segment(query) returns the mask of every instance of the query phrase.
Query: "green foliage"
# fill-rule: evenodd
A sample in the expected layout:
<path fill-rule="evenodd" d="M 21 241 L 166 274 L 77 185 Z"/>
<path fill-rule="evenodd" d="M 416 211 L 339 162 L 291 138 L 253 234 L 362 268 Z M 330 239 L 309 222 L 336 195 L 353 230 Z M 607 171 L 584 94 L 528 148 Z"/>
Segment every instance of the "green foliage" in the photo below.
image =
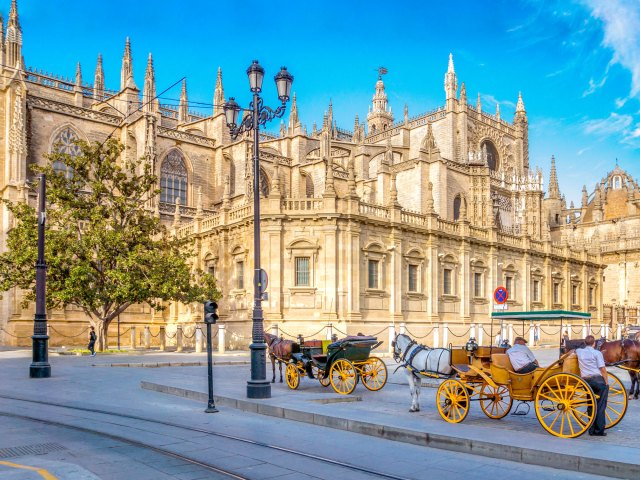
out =
<path fill-rule="evenodd" d="M 152 172 L 150 163 L 142 159 L 126 160 L 121 143 L 110 138 L 105 144 L 78 142 L 82 154 L 74 157 L 61 153 L 48 154 L 46 165 L 34 167 L 35 173 L 45 173 L 47 184 L 47 203 L 45 255 L 47 266 L 47 308 L 72 305 L 80 308 L 105 330 L 111 320 L 134 303 L 147 303 L 157 309 L 162 308 L 161 301 L 199 302 L 220 296 L 213 277 L 189 265 L 194 255 L 191 240 L 174 238 L 148 208 L 159 194 L 157 178 Z M 8 234 L 6 253 L 0 255 L 0 288 L 3 292 L 15 286 L 28 290 L 24 304 L 35 299 L 35 264 L 37 257 L 37 223 L 35 210 L 26 204 L 6 202 L 15 220 L 15 225 Z M 65 165 L 68 173 L 58 170 Z"/>

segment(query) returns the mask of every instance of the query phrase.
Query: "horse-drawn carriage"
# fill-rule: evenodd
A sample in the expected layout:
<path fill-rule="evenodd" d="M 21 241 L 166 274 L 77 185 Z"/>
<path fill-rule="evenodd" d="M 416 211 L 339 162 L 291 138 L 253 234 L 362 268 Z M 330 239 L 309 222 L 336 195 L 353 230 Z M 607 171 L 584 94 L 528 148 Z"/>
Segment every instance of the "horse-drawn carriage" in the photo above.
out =
<path fill-rule="evenodd" d="M 370 355 L 371 351 L 381 344 L 375 337 L 365 336 L 350 336 L 335 342 L 315 340 L 300 343 L 300 352 L 292 354 L 285 373 L 287 386 L 292 389 L 297 389 L 300 383 L 300 377 L 307 376 L 318 379 L 321 385 L 326 387 L 330 384 L 338 394 L 348 394 L 352 393 L 360 379 L 367 390 L 376 391 L 384 387 L 387 379 L 387 369 L 385 364 L 380 358 Z"/>
<path fill-rule="evenodd" d="M 553 435 L 565 438 L 578 437 L 588 430 L 595 420 L 597 397 L 586 381 L 581 378 L 576 353 L 572 351 L 562 355 L 552 364 L 529 373 L 515 373 L 504 348 L 479 346 L 469 342 L 466 346 L 457 348 L 451 347 L 451 366 L 455 373 L 453 377 L 445 380 L 438 389 L 436 399 L 438 411 L 444 420 L 453 423 L 460 423 L 467 415 L 472 401 L 479 401 L 481 409 L 489 418 L 498 419 L 505 417 L 510 411 L 514 400 L 524 403 L 533 401 L 537 419 L 544 429 Z M 627 408 L 627 397 L 625 389 L 620 380 L 613 374 L 609 374 L 609 395 L 606 414 L 606 428 L 611 428 L 622 420 Z M 579 312 L 555 311 L 541 312 L 492 313 L 492 319 L 519 321 L 526 322 L 543 319 L 560 319 L 562 333 L 562 319 L 590 320 L 590 314 Z"/>

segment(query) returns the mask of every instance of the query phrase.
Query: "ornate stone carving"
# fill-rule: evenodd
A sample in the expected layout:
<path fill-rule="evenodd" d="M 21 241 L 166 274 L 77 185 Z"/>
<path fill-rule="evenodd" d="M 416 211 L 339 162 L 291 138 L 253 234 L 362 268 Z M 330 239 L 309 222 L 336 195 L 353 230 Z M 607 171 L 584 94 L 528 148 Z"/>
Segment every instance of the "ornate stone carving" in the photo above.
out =
<path fill-rule="evenodd" d="M 121 121 L 120 117 L 106 113 L 75 106 L 53 100 L 29 95 L 27 98 L 27 105 L 32 108 L 39 108 L 45 110 L 52 111 L 80 118 L 84 119 L 88 119 L 109 124 L 115 126 L 120 125 Z"/>
<path fill-rule="evenodd" d="M 178 140 L 196 144 L 201 145 L 213 147 L 215 146 L 215 140 L 185 132 L 177 130 L 169 129 L 165 127 L 160 126 L 158 129 L 158 135 Z"/>

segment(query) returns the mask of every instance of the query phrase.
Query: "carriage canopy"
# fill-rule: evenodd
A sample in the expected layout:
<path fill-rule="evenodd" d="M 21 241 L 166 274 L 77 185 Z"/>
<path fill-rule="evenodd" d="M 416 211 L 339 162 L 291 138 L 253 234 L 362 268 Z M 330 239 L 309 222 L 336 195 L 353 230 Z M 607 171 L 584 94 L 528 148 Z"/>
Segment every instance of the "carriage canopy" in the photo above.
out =
<path fill-rule="evenodd" d="M 556 320 L 577 319 L 589 321 L 591 320 L 591 314 L 587 312 L 579 312 L 560 310 L 550 310 L 546 311 L 534 311 L 512 312 L 492 312 L 491 317 L 492 319 L 505 320 L 518 320 L 523 321 L 546 320 Z"/>

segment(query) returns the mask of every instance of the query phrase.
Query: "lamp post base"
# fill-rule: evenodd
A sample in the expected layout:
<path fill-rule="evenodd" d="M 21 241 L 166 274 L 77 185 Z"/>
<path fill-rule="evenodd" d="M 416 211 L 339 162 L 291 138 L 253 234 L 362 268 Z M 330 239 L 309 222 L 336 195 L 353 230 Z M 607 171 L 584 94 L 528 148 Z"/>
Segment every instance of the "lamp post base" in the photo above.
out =
<path fill-rule="evenodd" d="M 215 406 L 214 407 L 210 407 L 206 408 L 204 412 L 207 413 L 218 413 L 219 411 Z"/>
<path fill-rule="evenodd" d="M 32 335 L 32 362 L 30 365 L 30 378 L 51 378 L 51 366 L 48 361 L 48 335 Z"/>
<path fill-rule="evenodd" d="M 247 398 L 256 399 L 262 399 L 271 398 L 271 384 L 266 378 L 266 344 L 257 344 L 253 343 L 250 345 L 251 365 L 251 380 L 247 380 Z"/>

